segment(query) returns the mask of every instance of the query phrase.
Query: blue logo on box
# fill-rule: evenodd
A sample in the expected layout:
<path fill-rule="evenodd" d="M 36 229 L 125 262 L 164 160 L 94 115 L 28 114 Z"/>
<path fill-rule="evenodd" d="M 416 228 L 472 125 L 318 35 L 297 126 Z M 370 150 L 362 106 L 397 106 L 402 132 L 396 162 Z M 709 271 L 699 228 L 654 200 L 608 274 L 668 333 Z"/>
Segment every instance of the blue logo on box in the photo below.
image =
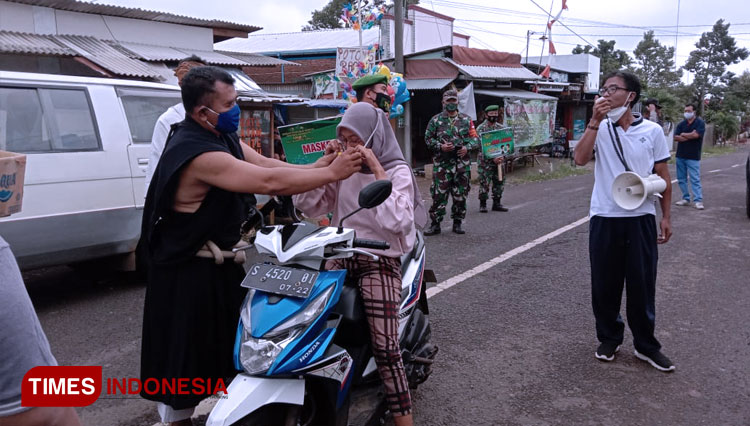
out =
<path fill-rule="evenodd" d="M 0 190 L 0 202 L 5 202 L 9 200 L 12 196 L 13 195 L 13 191 L 4 190 Z"/>

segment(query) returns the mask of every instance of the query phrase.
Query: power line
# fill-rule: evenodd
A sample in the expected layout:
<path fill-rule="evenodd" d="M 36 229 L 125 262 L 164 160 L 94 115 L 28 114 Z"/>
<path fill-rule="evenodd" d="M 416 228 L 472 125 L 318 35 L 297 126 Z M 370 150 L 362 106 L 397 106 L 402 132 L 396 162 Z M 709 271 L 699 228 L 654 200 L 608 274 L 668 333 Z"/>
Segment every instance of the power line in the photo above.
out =
<path fill-rule="evenodd" d="M 594 45 L 587 40 L 581 36 L 579 35 L 564 23 L 563 24 L 562 20 L 558 20 L 557 23 L 558 23 L 564 27 L 577 36 L 587 44 L 593 47 L 595 47 Z M 533 0 L 530 0 L 532 4 L 533 4 L 539 8 L 544 11 L 544 9 Z M 548 17 L 551 18 L 551 14 L 548 14 Z"/>

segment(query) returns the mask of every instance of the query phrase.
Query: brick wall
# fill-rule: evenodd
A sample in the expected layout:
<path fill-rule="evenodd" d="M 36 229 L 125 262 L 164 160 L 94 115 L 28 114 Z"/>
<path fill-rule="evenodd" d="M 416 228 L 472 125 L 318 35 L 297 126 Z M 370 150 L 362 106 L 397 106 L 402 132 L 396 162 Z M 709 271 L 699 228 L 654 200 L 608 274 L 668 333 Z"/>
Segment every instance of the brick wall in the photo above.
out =
<path fill-rule="evenodd" d="M 327 58 L 317 59 L 299 60 L 292 61 L 298 63 L 302 66 L 284 66 L 284 83 L 296 83 L 303 79 L 303 75 L 309 74 L 314 72 L 330 70 L 335 68 L 335 58 Z M 281 66 L 265 67 L 250 66 L 248 67 L 243 67 L 243 71 L 259 84 L 278 84 L 282 82 L 281 73 Z"/>

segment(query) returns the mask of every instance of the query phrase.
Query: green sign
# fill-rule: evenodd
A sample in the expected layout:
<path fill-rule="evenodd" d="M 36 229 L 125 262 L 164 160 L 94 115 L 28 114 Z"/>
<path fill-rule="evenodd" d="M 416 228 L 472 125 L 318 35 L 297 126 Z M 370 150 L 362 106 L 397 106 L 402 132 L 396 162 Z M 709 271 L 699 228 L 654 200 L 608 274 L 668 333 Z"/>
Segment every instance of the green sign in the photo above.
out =
<path fill-rule="evenodd" d="M 514 151 L 514 143 L 513 132 L 510 127 L 482 133 L 480 134 L 482 146 L 482 152 L 485 158 L 495 158 L 500 156 L 511 155 Z"/>
<path fill-rule="evenodd" d="M 297 124 L 278 127 L 287 162 L 294 164 L 309 164 L 314 162 L 318 159 L 323 156 L 327 142 L 337 140 L 336 129 L 341 120 L 341 116 L 336 116 Z"/>

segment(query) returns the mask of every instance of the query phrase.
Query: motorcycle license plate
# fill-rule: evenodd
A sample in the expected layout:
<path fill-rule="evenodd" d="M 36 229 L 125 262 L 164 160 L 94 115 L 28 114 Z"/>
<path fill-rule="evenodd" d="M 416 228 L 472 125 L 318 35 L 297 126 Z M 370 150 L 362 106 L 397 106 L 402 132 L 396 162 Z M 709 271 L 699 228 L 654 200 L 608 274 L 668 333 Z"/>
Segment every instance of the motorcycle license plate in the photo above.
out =
<path fill-rule="evenodd" d="M 318 272 L 269 264 L 258 263 L 251 266 L 241 285 L 247 288 L 252 288 L 279 295 L 303 298 L 309 297 L 312 288 L 319 274 Z"/>

